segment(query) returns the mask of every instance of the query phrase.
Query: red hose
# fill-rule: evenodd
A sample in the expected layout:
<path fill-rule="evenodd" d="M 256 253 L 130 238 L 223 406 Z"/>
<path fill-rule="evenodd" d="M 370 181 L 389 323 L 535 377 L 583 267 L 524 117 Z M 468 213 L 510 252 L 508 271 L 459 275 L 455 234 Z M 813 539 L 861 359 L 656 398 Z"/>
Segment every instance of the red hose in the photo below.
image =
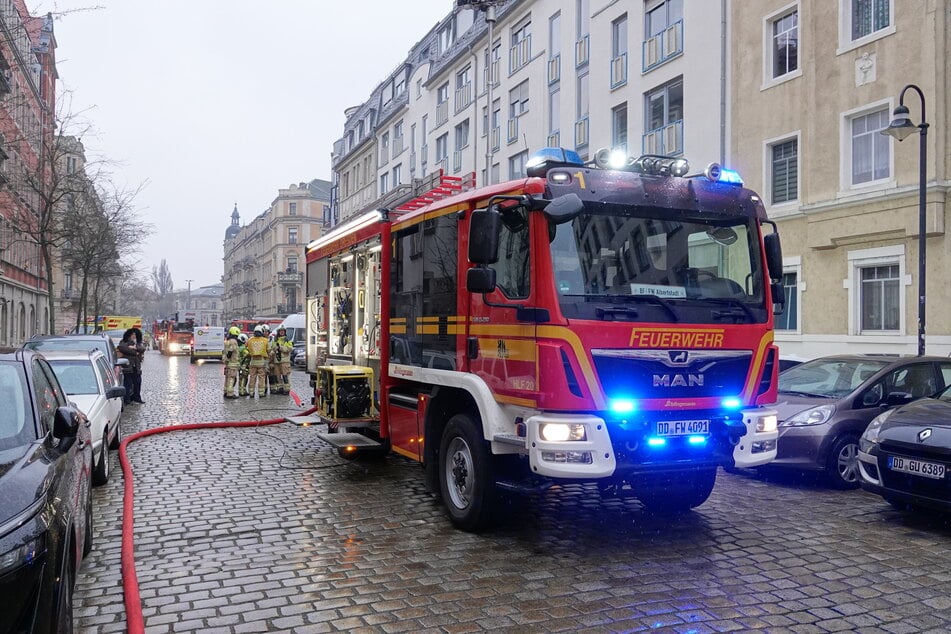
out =
<path fill-rule="evenodd" d="M 124 479 L 123 516 L 122 524 L 121 567 L 127 625 L 127 631 L 131 634 L 143 634 L 145 629 L 134 559 L 134 521 L 133 502 L 134 486 L 132 470 L 127 454 L 127 445 L 141 438 L 165 432 L 188 430 L 234 427 L 252 427 L 272 425 L 286 422 L 286 417 L 272 419 L 245 421 L 227 421 L 209 422 L 175 425 L 153 428 L 137 432 L 126 437 L 120 442 L 119 457 Z M 304 416 L 314 413 L 317 408 L 315 407 L 295 415 Z M 292 392 L 295 402 L 300 406 L 300 397 Z"/>

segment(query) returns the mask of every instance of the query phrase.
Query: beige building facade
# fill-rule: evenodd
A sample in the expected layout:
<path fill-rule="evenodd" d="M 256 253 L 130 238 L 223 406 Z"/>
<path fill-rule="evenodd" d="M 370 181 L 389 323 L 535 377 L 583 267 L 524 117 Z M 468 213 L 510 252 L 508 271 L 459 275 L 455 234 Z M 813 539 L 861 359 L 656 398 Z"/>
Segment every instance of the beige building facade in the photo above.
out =
<path fill-rule="evenodd" d="M 761 2 L 732 1 L 730 11 L 730 163 L 743 174 L 748 186 L 760 192 L 782 236 L 788 309 L 780 319 L 777 337 L 782 353 L 809 358 L 839 352 L 916 354 L 918 341 L 919 190 L 919 134 L 900 142 L 880 132 L 890 124 L 904 86 L 914 84 L 924 93 L 924 105 L 913 88 L 904 92 L 904 103 L 915 126 L 922 122 L 923 104 L 927 115 L 926 226 L 926 352 L 945 356 L 951 353 L 951 297 L 947 277 L 951 247 L 946 232 L 949 185 L 949 47 L 951 3 L 946 0 L 903 2 L 896 0 L 773 0 Z"/>
<path fill-rule="evenodd" d="M 329 218 L 330 185 L 328 181 L 315 179 L 307 183 L 292 184 L 280 190 L 268 209 L 259 214 L 247 225 L 240 225 L 240 215 L 236 205 L 231 216 L 231 224 L 226 231 L 224 243 L 223 306 L 223 324 L 233 319 L 276 318 L 303 311 L 303 295 L 304 245 L 318 237 Z"/>

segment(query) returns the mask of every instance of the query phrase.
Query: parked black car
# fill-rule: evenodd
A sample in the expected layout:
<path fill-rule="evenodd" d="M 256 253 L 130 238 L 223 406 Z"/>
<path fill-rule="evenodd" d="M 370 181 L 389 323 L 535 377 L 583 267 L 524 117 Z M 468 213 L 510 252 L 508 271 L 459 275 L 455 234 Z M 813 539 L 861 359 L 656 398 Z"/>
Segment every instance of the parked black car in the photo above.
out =
<path fill-rule="evenodd" d="M 91 486 L 92 448 L 90 432 L 84 415 L 69 403 L 51 367 L 41 354 L 22 349 L 0 351 L 0 607 L 0 632 L 38 632 L 71 631 L 74 583 L 82 559 L 92 549 L 92 509 Z"/>
<path fill-rule="evenodd" d="M 931 397 L 917 400 L 897 408 L 883 412 L 871 422 L 860 440 L 859 464 L 862 488 L 880 495 L 895 508 L 903 508 L 910 505 L 924 507 L 951 513 L 951 386 Z"/>
<path fill-rule="evenodd" d="M 834 355 L 805 362 L 780 373 L 776 409 L 778 413 L 779 434 L 776 459 L 766 467 L 824 472 L 835 488 L 857 488 L 859 484 L 858 463 L 859 439 L 872 419 L 894 405 L 932 394 L 951 382 L 951 358 L 886 355 Z"/>

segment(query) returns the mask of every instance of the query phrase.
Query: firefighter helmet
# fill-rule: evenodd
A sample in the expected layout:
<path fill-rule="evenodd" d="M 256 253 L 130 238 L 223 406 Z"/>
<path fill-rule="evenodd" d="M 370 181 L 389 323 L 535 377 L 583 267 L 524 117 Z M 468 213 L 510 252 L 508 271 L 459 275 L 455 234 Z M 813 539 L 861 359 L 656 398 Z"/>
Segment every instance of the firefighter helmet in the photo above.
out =
<path fill-rule="evenodd" d="M 254 328 L 253 332 L 255 336 L 262 336 L 264 333 L 263 327 L 259 325 Z"/>
<path fill-rule="evenodd" d="M 236 337 L 240 335 L 241 333 L 240 329 L 236 326 L 233 326 L 229 328 L 228 334 Z"/>
<path fill-rule="evenodd" d="M 262 324 L 261 327 L 263 334 L 266 335 L 270 334 L 270 329 L 269 325 L 265 324 Z"/>
<path fill-rule="evenodd" d="M 243 333 L 242 333 L 238 335 L 238 340 L 241 344 L 245 344 L 247 342 L 248 338 L 247 334 Z"/>

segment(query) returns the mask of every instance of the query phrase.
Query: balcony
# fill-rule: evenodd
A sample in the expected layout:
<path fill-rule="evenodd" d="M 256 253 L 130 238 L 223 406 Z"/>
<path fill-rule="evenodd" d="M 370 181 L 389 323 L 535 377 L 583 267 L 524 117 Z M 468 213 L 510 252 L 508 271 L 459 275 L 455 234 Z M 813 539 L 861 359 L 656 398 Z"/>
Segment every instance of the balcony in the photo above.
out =
<path fill-rule="evenodd" d="M 61 299 L 67 300 L 78 299 L 80 294 L 77 289 L 69 288 L 65 288 L 61 290 L 60 295 Z"/>
<path fill-rule="evenodd" d="M 277 272 L 277 282 L 282 285 L 287 286 L 298 286 L 302 284 L 303 280 L 303 273 L 296 271 Z"/>

